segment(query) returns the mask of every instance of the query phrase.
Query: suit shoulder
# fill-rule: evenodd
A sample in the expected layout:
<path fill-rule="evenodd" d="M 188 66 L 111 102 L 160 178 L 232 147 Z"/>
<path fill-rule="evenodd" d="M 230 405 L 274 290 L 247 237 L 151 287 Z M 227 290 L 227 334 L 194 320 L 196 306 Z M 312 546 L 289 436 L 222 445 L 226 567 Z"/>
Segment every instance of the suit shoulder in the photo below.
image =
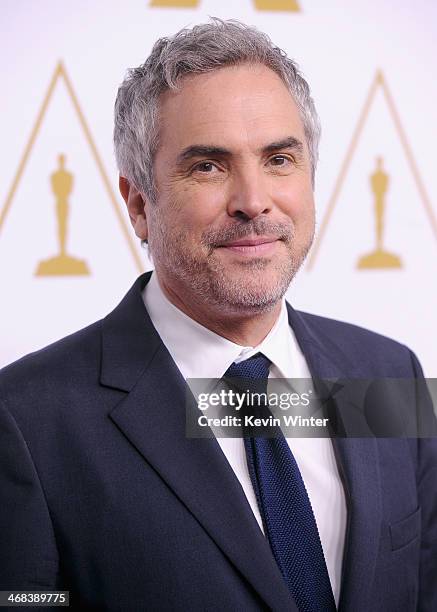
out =
<path fill-rule="evenodd" d="M 318 339 L 322 339 L 326 345 L 338 348 L 353 361 L 362 363 L 369 371 L 384 372 L 388 373 L 389 368 L 391 376 L 398 376 L 413 375 L 413 370 L 421 368 L 413 352 L 405 344 L 381 334 L 367 329 L 357 325 L 317 315 L 299 311 L 298 315 L 302 318 L 307 326 Z"/>
<path fill-rule="evenodd" d="M 337 338 L 344 338 L 348 341 L 352 340 L 369 342 L 379 345 L 391 345 L 396 350 L 409 350 L 407 346 L 396 340 L 382 334 L 352 323 L 342 321 L 302 311 L 297 311 L 313 329 L 317 328 L 320 333 L 324 333 Z"/>
<path fill-rule="evenodd" d="M 0 396 L 8 395 L 11 390 L 17 391 L 32 387 L 36 389 L 50 380 L 69 381 L 85 374 L 90 368 L 99 367 L 101 334 L 100 332 L 102 321 L 100 320 L 43 348 L 28 354 L 0 370 Z"/>

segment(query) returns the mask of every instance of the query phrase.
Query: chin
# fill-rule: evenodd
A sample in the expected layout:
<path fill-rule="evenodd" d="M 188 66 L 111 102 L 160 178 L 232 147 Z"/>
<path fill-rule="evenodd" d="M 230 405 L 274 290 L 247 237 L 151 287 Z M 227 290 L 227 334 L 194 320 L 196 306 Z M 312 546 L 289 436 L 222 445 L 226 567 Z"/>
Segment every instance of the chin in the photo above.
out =
<path fill-rule="evenodd" d="M 212 288 L 216 303 L 222 308 L 229 311 L 243 313 L 248 313 L 265 312 L 273 309 L 280 301 L 285 294 L 289 283 L 285 283 L 284 279 L 280 279 L 276 282 L 272 282 L 271 274 L 267 282 L 263 282 L 261 275 L 254 274 L 249 283 L 246 278 L 228 278 L 226 284 L 219 283 Z"/>
<path fill-rule="evenodd" d="M 232 315 L 246 317 L 271 312 L 280 302 L 281 298 L 268 300 L 264 298 L 262 299 L 249 299 L 229 301 L 225 305 L 221 307 L 221 313 L 225 312 Z"/>

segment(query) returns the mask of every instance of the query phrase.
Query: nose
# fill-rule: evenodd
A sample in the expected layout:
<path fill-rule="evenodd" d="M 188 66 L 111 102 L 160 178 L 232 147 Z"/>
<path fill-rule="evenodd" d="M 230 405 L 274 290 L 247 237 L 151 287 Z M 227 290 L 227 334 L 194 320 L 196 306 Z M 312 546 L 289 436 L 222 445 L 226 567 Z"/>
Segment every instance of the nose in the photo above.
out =
<path fill-rule="evenodd" d="M 267 187 L 267 177 L 263 176 L 261 170 L 256 168 L 244 168 L 235 173 L 233 178 L 228 200 L 228 212 L 229 216 L 248 220 L 256 217 L 262 214 L 268 214 L 271 210 L 272 206 Z"/>

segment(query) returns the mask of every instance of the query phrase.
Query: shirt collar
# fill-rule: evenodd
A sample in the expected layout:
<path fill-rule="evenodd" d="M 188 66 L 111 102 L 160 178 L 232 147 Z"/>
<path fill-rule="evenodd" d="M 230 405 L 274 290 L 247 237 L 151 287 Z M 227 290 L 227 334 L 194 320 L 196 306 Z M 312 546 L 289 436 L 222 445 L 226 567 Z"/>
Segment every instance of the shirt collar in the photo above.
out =
<path fill-rule="evenodd" d="M 290 331 L 285 300 L 283 298 L 279 316 L 272 329 L 263 341 L 257 347 L 245 347 L 235 343 L 219 335 L 203 326 L 189 317 L 170 302 L 161 289 L 155 271 L 150 280 L 143 291 L 143 299 L 151 319 L 161 338 L 185 379 L 190 378 L 221 378 L 228 368 L 234 361 L 239 362 L 261 351 L 275 366 L 276 376 L 291 377 L 290 366 Z"/>

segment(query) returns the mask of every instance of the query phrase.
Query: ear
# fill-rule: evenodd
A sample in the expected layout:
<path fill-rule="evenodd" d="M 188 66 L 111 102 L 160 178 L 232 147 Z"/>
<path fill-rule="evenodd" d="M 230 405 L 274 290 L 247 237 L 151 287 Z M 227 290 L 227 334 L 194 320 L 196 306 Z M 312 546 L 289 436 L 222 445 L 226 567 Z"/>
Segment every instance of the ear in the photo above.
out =
<path fill-rule="evenodd" d="M 148 229 L 146 212 L 147 202 L 136 188 L 125 178 L 125 177 L 119 176 L 119 186 L 120 192 L 126 204 L 131 223 L 138 238 L 142 240 L 147 240 L 148 236 Z"/>

